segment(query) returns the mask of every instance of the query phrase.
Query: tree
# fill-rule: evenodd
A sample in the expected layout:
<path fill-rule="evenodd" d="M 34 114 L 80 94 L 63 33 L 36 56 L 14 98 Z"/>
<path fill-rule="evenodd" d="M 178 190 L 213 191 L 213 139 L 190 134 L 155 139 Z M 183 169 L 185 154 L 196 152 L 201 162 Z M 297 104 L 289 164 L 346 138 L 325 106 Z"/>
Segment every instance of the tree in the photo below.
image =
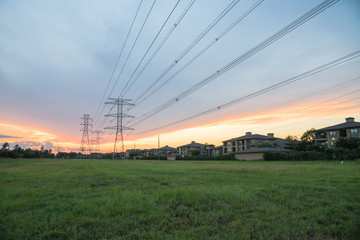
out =
<path fill-rule="evenodd" d="M 351 137 L 348 139 L 344 138 L 340 138 L 336 143 L 336 147 L 347 149 L 351 149 L 350 150 L 359 148 L 360 146 L 360 138 Z"/>
<path fill-rule="evenodd" d="M 7 142 L 5 142 L 2 146 L 2 150 L 8 150 L 10 147 L 9 143 Z"/>
<path fill-rule="evenodd" d="M 293 150 L 297 149 L 297 148 L 299 144 L 299 142 L 296 136 L 292 136 L 290 135 L 285 138 L 286 142 L 290 145 Z"/>
<path fill-rule="evenodd" d="M 314 144 L 315 142 L 315 131 L 317 131 L 313 128 L 310 129 L 304 132 L 301 138 L 299 139 L 303 142 L 310 144 Z"/>

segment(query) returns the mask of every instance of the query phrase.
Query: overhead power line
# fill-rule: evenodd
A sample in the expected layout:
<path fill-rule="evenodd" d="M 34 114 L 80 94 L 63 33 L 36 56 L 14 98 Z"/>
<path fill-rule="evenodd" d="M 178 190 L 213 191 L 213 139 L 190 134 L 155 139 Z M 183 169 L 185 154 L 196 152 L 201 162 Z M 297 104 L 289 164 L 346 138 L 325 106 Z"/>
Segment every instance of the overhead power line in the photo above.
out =
<path fill-rule="evenodd" d="M 218 111 L 239 103 L 250 99 L 279 88 L 295 82 L 312 75 L 325 70 L 346 62 L 360 56 L 360 50 L 352 53 L 320 66 L 308 71 L 286 80 L 277 83 L 270 86 L 257 91 L 245 96 L 236 99 L 227 103 L 194 115 L 162 126 L 158 127 L 145 131 L 141 132 L 141 134 L 157 130 L 175 125 L 195 118 L 212 113 L 213 112 Z M 353 93 L 358 91 L 353 91 Z M 352 93 L 344 95 L 345 96 Z"/>
<path fill-rule="evenodd" d="M 165 76 L 174 66 L 180 62 L 183 57 L 187 55 L 190 50 L 194 48 L 200 40 L 204 38 L 209 31 L 214 27 L 215 27 L 218 22 L 227 15 L 229 11 L 233 9 L 235 6 L 240 0 L 233 0 L 213 21 L 203 30 L 191 44 L 187 46 L 185 50 L 164 70 L 143 93 L 140 94 L 141 97 L 145 94 Z M 140 99 L 138 97 L 135 102 L 136 102 Z"/>
<path fill-rule="evenodd" d="M 139 31 L 131 48 L 124 62 L 115 82 L 108 96 L 110 97 L 114 90 L 127 63 L 137 42 L 148 19 L 151 13 L 156 2 L 156 0 L 154 0 L 145 18 Z M 104 107 L 103 108 L 101 114 L 103 113 Z M 111 107 L 111 109 L 110 112 L 112 109 Z"/>
<path fill-rule="evenodd" d="M 134 79 L 132 82 L 131 81 L 140 66 L 148 53 L 157 39 L 163 29 L 171 16 L 175 10 L 178 5 L 180 1 L 181 0 L 178 0 L 168 16 L 161 27 L 153 40 L 143 56 L 138 64 L 121 92 L 119 96 L 121 96 L 125 95 L 127 91 L 131 88 L 137 79 Z M 131 83 L 130 85 L 129 86 L 130 81 Z"/>
<path fill-rule="evenodd" d="M 187 6 L 184 10 L 180 15 L 179 17 L 175 22 L 172 27 L 168 32 L 155 50 L 146 62 L 138 72 L 131 85 L 129 88 L 132 87 L 132 86 L 138 79 L 157 54 L 171 35 L 176 28 L 177 27 L 193 5 L 195 1 L 196 0 L 191 0 Z"/>
<path fill-rule="evenodd" d="M 180 94 L 173 99 L 171 99 L 156 108 L 141 116 L 136 122 L 131 125 L 134 126 L 144 121 L 176 103 L 205 85 L 210 82 L 222 75 L 236 66 L 254 55 L 260 51 L 281 38 L 317 15 L 337 2 L 339 0 L 326 0 L 309 11 L 286 26 L 253 48 L 249 50 L 221 68 L 211 74 L 207 77 Z"/>
<path fill-rule="evenodd" d="M 200 51 L 191 59 L 177 71 L 162 83 L 156 88 L 148 94 L 144 96 L 148 91 L 143 92 L 143 94 L 138 97 L 134 102 L 137 106 L 143 102 L 148 98 L 159 90 L 169 82 L 181 72 L 197 59 L 203 54 L 212 46 L 216 43 L 225 35 L 239 23 L 254 10 L 265 0 L 260 0 L 253 5 L 243 14 L 237 19 L 224 31 L 219 35 L 204 48 Z M 156 84 L 152 84 L 148 89 L 151 90 L 155 85 Z"/>
<path fill-rule="evenodd" d="M 150 8 L 142 25 L 139 31 L 131 48 L 119 73 L 112 89 L 109 94 L 109 98 L 110 97 L 118 82 L 128 61 L 137 42 L 148 19 L 151 13 L 156 2 L 156 0 L 154 0 Z"/>
<path fill-rule="evenodd" d="M 137 8 L 136 12 L 134 16 L 130 27 L 128 32 L 127 33 L 125 40 L 123 44 L 120 52 L 117 59 L 110 77 L 105 91 L 100 102 L 95 115 L 95 120 L 96 118 L 95 124 L 97 123 L 104 109 L 105 104 L 104 106 L 103 104 L 104 100 L 109 87 L 112 79 L 116 70 L 120 59 L 123 53 L 124 49 L 126 45 L 130 34 L 132 30 L 134 24 L 137 17 L 142 4 L 143 0 L 141 0 Z M 103 107 L 100 114 L 98 115 L 101 105 Z"/>

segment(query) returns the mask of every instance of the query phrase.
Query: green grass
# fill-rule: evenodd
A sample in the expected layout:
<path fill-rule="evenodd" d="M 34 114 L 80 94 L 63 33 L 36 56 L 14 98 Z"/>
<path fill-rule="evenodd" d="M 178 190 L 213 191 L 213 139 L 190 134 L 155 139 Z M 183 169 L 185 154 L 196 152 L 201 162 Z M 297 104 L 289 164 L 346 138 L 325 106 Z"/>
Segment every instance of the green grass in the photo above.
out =
<path fill-rule="evenodd" d="M 360 233 L 360 161 L 347 161 L 342 165 L 338 162 L 247 162 L 227 161 L 223 162 L 169 161 L 114 161 L 92 160 L 11 160 L 0 159 L 0 239 L 243 239 L 359 239 Z"/>

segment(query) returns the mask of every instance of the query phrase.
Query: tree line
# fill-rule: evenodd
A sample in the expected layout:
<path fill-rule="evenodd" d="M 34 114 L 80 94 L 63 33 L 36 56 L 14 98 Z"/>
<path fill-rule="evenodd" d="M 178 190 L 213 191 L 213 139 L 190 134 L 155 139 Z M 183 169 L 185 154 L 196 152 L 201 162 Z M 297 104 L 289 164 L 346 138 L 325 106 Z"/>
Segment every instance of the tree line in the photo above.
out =
<path fill-rule="evenodd" d="M 0 150 L 0 158 L 55 158 L 55 154 L 52 153 L 51 149 L 49 150 L 45 149 L 43 145 L 40 149 L 41 150 L 34 150 L 30 148 L 25 149 L 21 148 L 17 143 L 11 151 L 10 147 L 10 143 L 5 142 Z"/>

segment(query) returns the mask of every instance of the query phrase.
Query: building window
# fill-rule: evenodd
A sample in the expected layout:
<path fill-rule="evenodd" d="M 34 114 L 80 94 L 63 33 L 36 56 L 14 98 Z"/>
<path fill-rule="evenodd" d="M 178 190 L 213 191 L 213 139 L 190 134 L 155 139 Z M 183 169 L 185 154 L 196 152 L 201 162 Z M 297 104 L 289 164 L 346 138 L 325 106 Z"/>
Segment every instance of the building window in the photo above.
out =
<path fill-rule="evenodd" d="M 359 129 L 355 128 L 354 129 L 350 129 L 350 136 L 358 136 L 359 134 Z"/>
<path fill-rule="evenodd" d="M 336 135 L 336 131 L 330 131 L 329 134 L 330 138 L 336 137 L 337 133 Z"/>
<path fill-rule="evenodd" d="M 335 147 L 335 141 L 330 141 L 330 145 L 331 147 Z"/>

